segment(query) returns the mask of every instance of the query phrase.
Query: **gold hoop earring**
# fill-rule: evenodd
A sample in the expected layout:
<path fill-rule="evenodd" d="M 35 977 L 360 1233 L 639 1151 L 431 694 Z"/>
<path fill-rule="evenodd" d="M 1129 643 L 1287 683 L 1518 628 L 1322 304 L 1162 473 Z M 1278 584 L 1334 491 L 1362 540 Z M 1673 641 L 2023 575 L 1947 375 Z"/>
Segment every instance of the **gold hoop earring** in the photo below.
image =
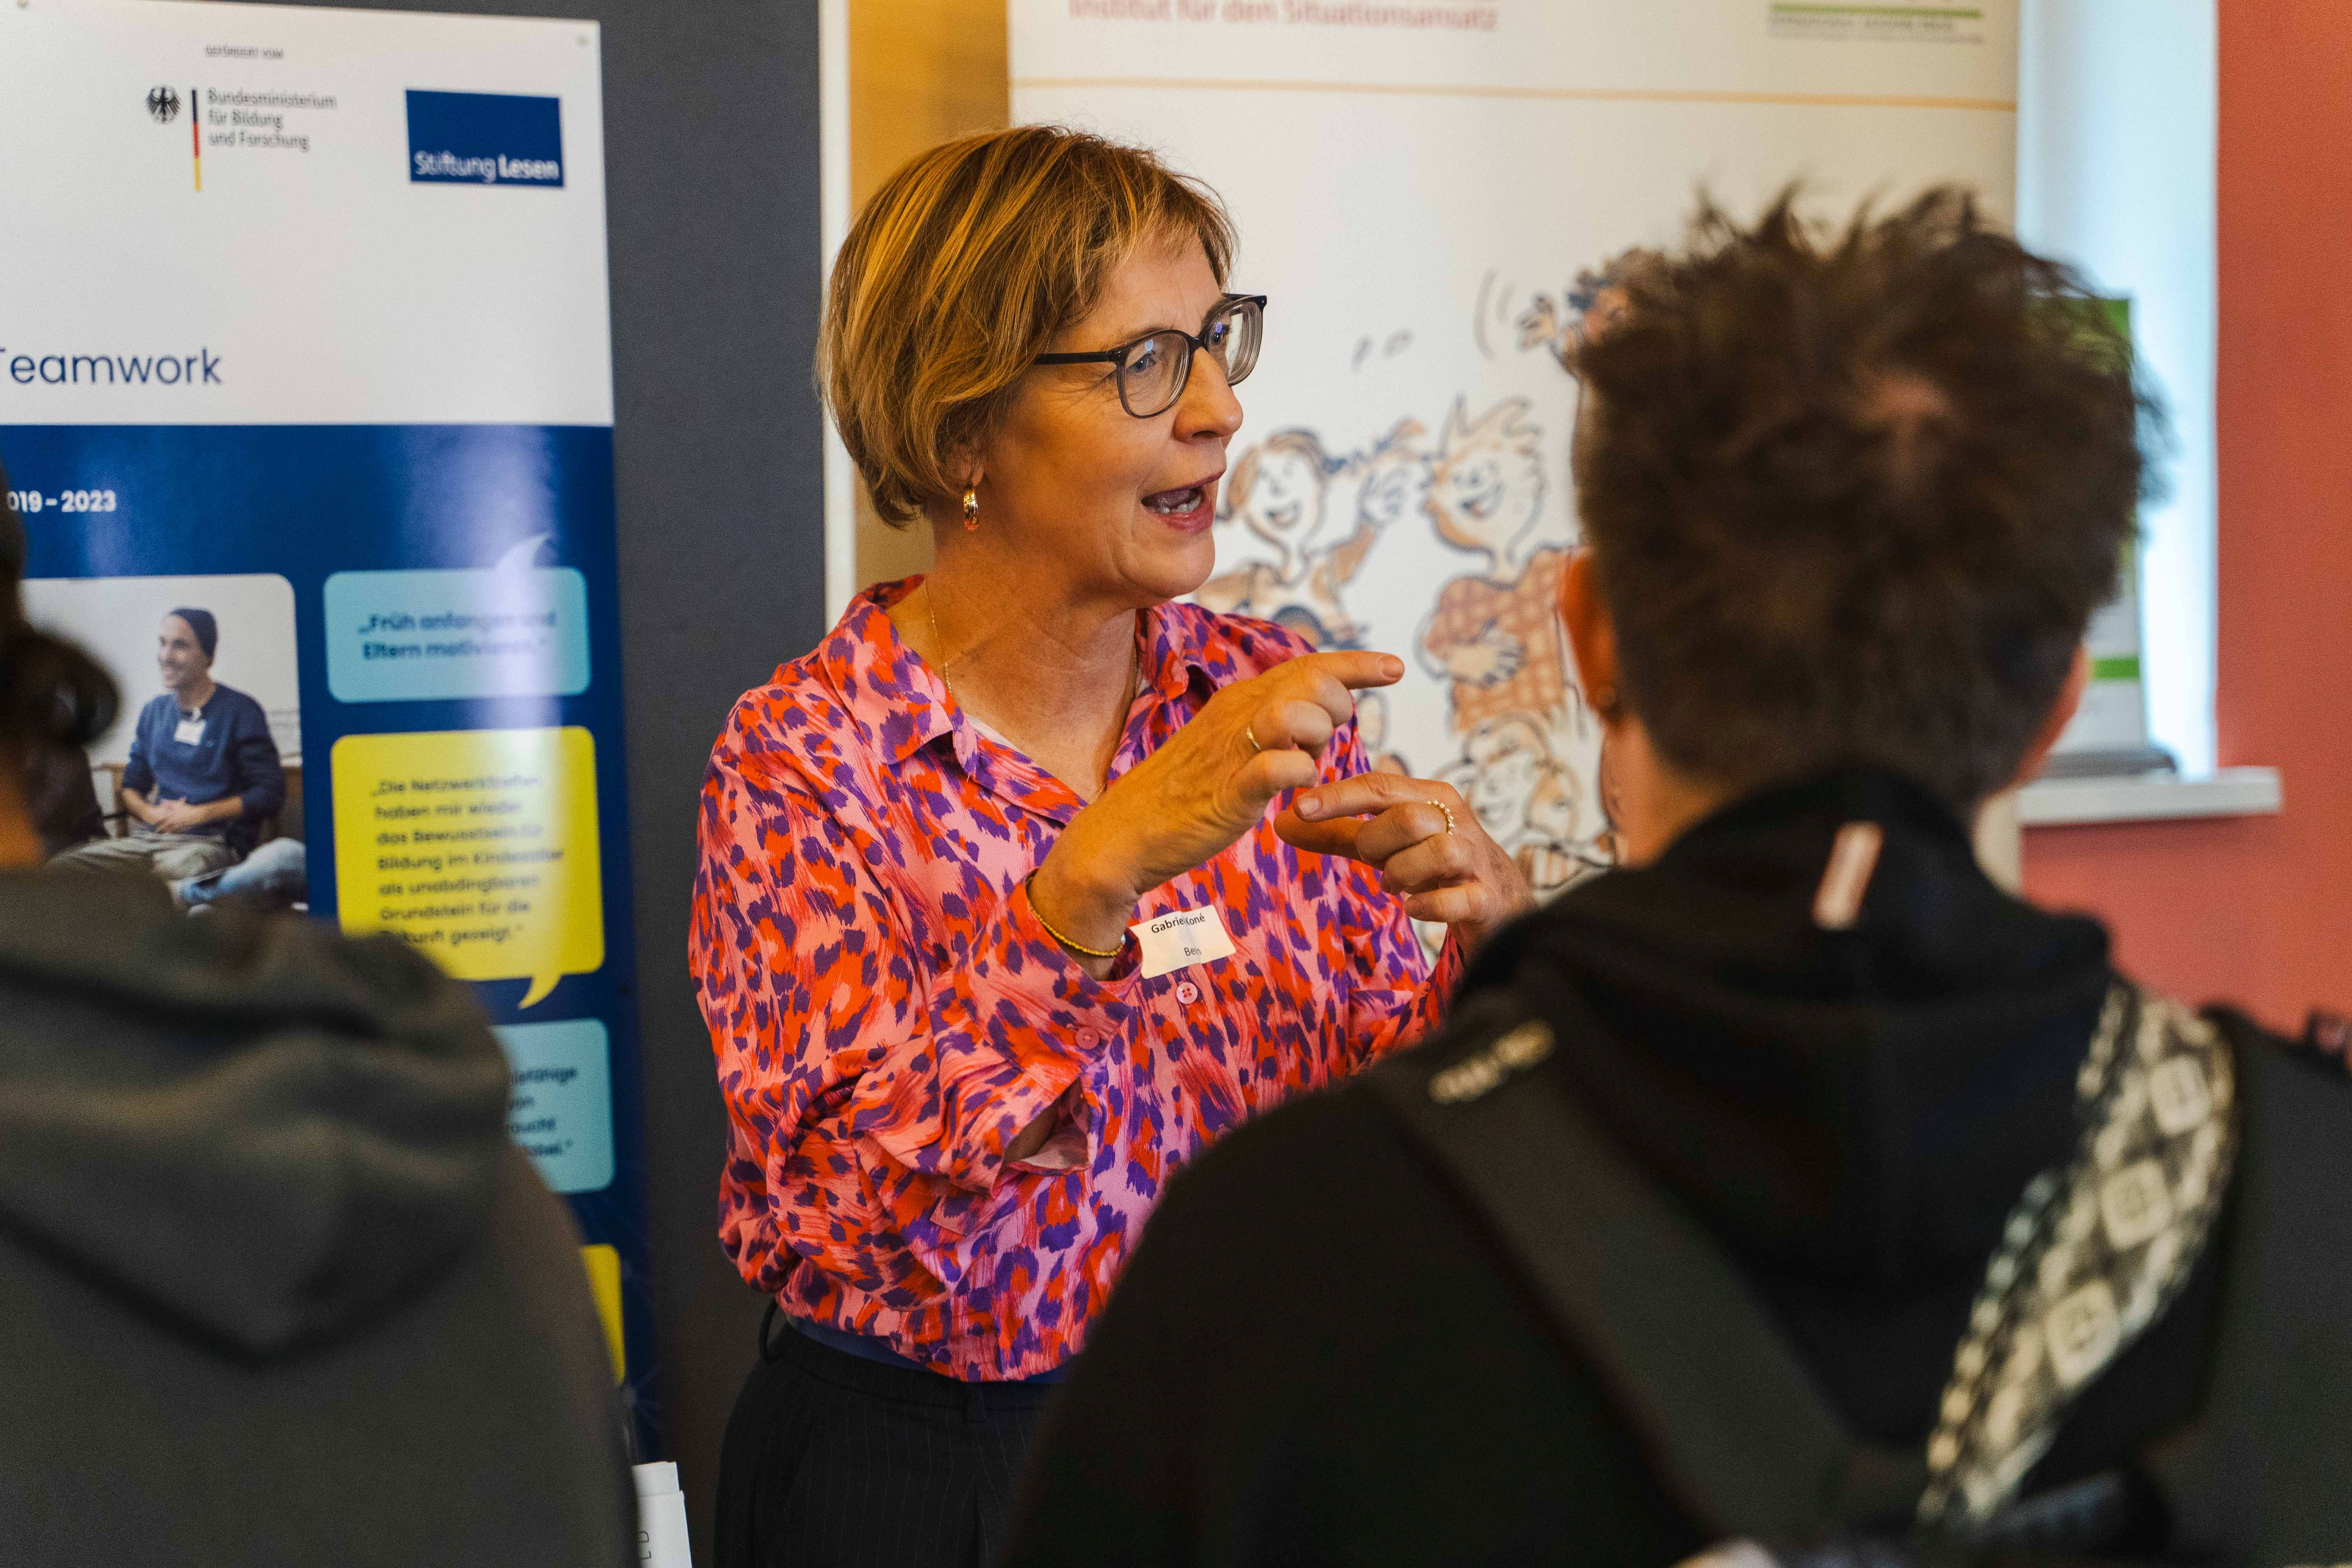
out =
<path fill-rule="evenodd" d="M 980 504 L 975 489 L 967 489 L 962 497 L 962 526 L 968 531 L 976 531 L 979 525 Z"/>

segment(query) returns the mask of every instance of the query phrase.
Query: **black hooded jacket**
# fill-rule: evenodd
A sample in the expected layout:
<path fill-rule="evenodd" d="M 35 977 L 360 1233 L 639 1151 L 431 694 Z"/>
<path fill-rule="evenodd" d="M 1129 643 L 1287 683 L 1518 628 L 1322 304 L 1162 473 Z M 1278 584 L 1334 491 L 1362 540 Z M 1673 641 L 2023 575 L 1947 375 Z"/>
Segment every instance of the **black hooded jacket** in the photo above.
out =
<path fill-rule="evenodd" d="M 605 1352 L 569 1218 L 504 1135 L 509 1072 L 467 990 L 388 939 L 350 942 L 314 923 L 222 911 L 189 920 L 148 879 L 0 875 L 0 1540 L 8 1561 L 60 1568 L 156 1564 L 616 1564 L 633 1561 L 634 1503 Z"/>
<path fill-rule="evenodd" d="M 1894 1447 L 1924 1444 L 1986 1265 L 2021 1191 L 2075 1143 L 2075 1079 L 2113 973 L 2099 925 L 2032 909 L 1989 883 L 1951 814 L 1898 778 L 1856 771 L 1752 797 L 1691 829 L 1654 867 L 1598 878 L 1503 933 L 1474 967 L 1465 991 L 1507 986 L 1562 1027 L 1549 1062 L 1631 1156 L 1701 1219 L 1764 1300 L 1823 1392 L 1860 1435 Z M 1706 1545 L 1665 1498 L 1629 1430 L 1440 1177 L 1359 1088 L 1297 1103 L 1233 1134 L 1172 1184 L 1034 1448 L 1005 1561 L 1036 1564 L 1670 1563 Z M 2095 1473 L 2193 1414 L 2216 1312 L 2218 1268 L 2210 1252 L 2173 1307 L 2084 1394 L 2030 1484 L 2038 1488 Z M 1811 907 L 1837 828 L 1857 818 L 1881 823 L 1885 843 L 1853 930 L 1820 930 Z"/>

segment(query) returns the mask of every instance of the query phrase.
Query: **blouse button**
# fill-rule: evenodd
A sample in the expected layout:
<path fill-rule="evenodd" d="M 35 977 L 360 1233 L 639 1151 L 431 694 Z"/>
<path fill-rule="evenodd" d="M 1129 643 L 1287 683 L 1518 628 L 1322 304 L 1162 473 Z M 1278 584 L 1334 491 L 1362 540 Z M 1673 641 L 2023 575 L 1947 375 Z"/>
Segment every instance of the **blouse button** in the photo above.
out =
<path fill-rule="evenodd" d="M 1176 998 L 1182 1004 L 1189 1005 L 1195 1003 L 1199 1000 L 1200 993 L 1196 985 L 1189 981 L 1180 982 L 1175 990 Z"/>

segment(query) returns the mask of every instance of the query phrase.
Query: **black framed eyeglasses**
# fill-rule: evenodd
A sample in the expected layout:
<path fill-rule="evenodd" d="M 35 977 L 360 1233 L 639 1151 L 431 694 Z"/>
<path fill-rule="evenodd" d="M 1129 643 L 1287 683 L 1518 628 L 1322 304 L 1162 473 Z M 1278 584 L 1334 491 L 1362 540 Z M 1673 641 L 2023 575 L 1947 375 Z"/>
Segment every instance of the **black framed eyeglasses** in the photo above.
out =
<path fill-rule="evenodd" d="M 1231 386 L 1244 381 L 1255 367 L 1260 349 L 1265 296 L 1226 294 L 1210 312 L 1198 336 L 1171 328 L 1150 333 L 1113 349 L 1088 353 L 1046 353 L 1035 357 L 1036 364 L 1105 363 L 1114 365 L 1121 405 L 1131 416 L 1147 419 L 1168 410 L 1187 386 L 1195 351 L 1207 352 Z"/>

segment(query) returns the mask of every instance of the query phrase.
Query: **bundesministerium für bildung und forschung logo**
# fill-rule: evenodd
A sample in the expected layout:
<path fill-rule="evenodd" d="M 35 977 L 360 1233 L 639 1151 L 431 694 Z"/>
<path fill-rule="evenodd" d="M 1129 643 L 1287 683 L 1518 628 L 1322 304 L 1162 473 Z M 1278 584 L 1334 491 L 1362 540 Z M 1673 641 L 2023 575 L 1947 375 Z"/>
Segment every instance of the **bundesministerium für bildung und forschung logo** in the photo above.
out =
<path fill-rule="evenodd" d="M 174 89 L 168 86 L 158 86 L 151 89 L 145 100 L 146 110 L 159 124 L 169 124 L 176 119 L 182 108 L 182 100 Z"/>

